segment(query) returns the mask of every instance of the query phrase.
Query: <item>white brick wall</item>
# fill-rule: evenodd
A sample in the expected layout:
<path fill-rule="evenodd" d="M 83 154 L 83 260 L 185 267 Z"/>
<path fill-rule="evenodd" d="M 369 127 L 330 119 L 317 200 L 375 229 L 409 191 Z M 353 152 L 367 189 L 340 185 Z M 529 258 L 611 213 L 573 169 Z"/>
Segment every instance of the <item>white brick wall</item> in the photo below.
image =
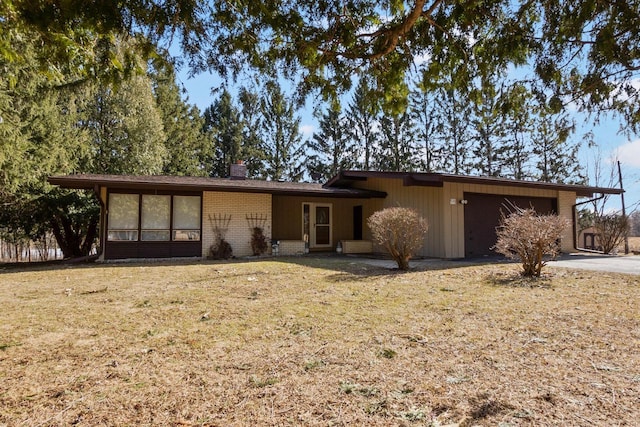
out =
<path fill-rule="evenodd" d="M 561 243 L 561 250 L 566 253 L 575 251 L 574 247 L 573 212 L 573 206 L 576 202 L 576 196 L 575 192 L 558 191 L 558 215 L 565 218 L 569 221 L 569 224 L 562 234 Z"/>
<path fill-rule="evenodd" d="M 202 251 L 203 257 L 208 256 L 209 249 L 215 241 L 215 234 L 209 216 L 223 216 L 231 217 L 225 239 L 231 245 L 234 256 L 252 256 L 251 244 L 251 231 L 247 216 L 262 216 L 267 218 L 263 231 L 267 239 L 271 239 L 272 221 L 272 199 L 270 194 L 259 194 L 224 192 L 203 192 L 203 228 Z M 270 242 L 266 253 L 270 253 Z"/>
<path fill-rule="evenodd" d="M 305 242 L 301 240 L 300 241 L 292 240 L 281 240 L 279 244 L 278 253 L 279 255 L 283 256 L 296 255 L 300 255 L 304 254 L 305 248 Z"/>

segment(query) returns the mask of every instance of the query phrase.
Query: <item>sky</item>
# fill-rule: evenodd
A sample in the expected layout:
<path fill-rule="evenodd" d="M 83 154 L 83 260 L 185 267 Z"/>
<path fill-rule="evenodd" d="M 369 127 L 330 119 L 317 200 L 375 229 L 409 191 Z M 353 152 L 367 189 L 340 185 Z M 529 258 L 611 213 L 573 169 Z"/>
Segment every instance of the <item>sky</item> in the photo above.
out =
<path fill-rule="evenodd" d="M 625 192 L 624 197 L 628 215 L 634 209 L 640 210 L 640 135 L 629 137 L 623 134 L 619 133 L 620 123 L 615 117 L 609 117 L 597 123 L 581 114 L 573 111 L 578 127 L 575 137 L 580 139 L 586 132 L 592 132 L 597 146 L 593 148 L 582 147 L 580 156 L 589 176 L 589 185 L 597 185 L 603 187 L 618 187 L 616 159 L 620 160 Z M 222 81 L 217 75 L 205 73 L 189 78 L 187 69 L 183 69 L 178 72 L 178 84 L 184 86 L 189 103 L 197 105 L 201 111 L 210 106 L 216 97 L 210 91 L 220 86 Z M 305 107 L 298 112 L 301 118 L 301 132 L 305 139 L 310 138 L 317 128 L 317 121 L 313 115 L 313 106 L 310 100 Z M 613 196 L 607 201 L 607 209 L 613 211 L 621 209 L 621 197 Z M 594 164 L 599 161 L 602 168 L 604 179 L 600 182 L 596 182 L 594 175 Z M 616 171 L 616 182 L 611 182 L 608 176 L 611 170 Z"/>

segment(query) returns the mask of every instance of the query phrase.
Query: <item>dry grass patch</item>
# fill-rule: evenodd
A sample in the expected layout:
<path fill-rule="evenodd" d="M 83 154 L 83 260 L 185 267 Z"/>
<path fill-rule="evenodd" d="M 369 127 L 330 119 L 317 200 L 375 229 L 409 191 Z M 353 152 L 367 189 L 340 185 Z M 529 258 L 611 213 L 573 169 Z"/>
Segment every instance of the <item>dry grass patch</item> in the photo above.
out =
<path fill-rule="evenodd" d="M 177 264 L 104 265 L 3 271 L 0 280 L 0 425 L 309 425 L 456 425 L 465 426 L 635 425 L 640 417 L 640 306 L 639 277 L 550 268 L 540 280 L 521 281 L 513 264 L 471 266 L 452 263 L 431 266 L 429 271 L 394 272 L 337 258 L 272 261 Z"/>

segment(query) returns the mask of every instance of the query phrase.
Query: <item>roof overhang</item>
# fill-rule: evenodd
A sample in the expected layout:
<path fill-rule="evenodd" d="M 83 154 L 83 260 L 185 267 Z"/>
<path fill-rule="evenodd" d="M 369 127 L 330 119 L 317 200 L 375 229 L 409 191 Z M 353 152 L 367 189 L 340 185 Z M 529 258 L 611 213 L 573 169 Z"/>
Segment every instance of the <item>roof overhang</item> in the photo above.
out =
<path fill-rule="evenodd" d="M 490 177 L 481 177 L 436 173 L 396 172 L 357 171 L 347 170 L 339 173 L 327 182 L 324 187 L 352 188 L 354 183 L 372 178 L 401 179 L 404 186 L 418 186 L 441 187 L 446 183 L 463 183 L 496 186 L 503 186 L 550 190 L 575 192 L 577 197 L 591 197 L 595 194 L 622 194 L 624 190 L 616 188 L 599 187 L 569 184 L 559 184 L 547 182 L 518 180 Z"/>
<path fill-rule="evenodd" d="M 212 178 L 179 176 L 143 176 L 121 175 L 78 174 L 76 175 L 52 176 L 48 178 L 48 182 L 63 188 L 80 189 L 96 189 L 104 187 L 112 189 L 143 191 L 207 191 L 230 192 L 315 197 L 354 198 L 383 198 L 387 196 L 385 192 L 353 188 L 325 187 L 319 184 L 256 180 Z"/>

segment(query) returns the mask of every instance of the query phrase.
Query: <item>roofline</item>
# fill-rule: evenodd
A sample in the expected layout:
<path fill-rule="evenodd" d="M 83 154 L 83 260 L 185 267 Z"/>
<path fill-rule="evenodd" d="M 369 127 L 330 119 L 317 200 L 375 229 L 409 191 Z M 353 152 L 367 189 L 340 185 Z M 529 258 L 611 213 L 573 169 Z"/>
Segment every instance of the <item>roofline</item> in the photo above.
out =
<path fill-rule="evenodd" d="M 388 193 L 372 190 L 349 188 L 325 188 L 327 187 L 293 189 L 284 187 L 286 183 L 282 183 L 282 188 L 278 188 L 278 181 L 218 179 L 213 179 L 208 183 L 201 181 L 191 182 L 186 179 L 179 183 L 181 177 L 169 177 L 179 182 L 165 182 L 159 181 L 163 176 L 102 175 L 78 174 L 78 175 L 51 176 L 46 179 L 50 184 L 59 186 L 63 188 L 82 189 L 96 189 L 96 187 L 104 187 L 118 189 L 144 190 L 181 191 L 204 191 L 235 192 L 257 194 L 288 195 L 315 197 L 355 198 L 385 198 Z M 243 182 L 260 183 L 268 183 L 272 186 L 256 186 L 238 185 Z"/>
<path fill-rule="evenodd" d="M 326 183 L 324 187 L 339 187 L 344 184 L 350 187 L 351 182 L 366 180 L 370 178 L 381 178 L 402 179 L 405 186 L 428 186 L 441 187 L 446 182 L 477 184 L 485 185 L 523 187 L 561 191 L 573 191 L 580 197 L 592 197 L 594 193 L 605 194 L 624 194 L 624 189 L 614 188 L 589 186 L 572 184 L 561 184 L 538 181 L 529 181 L 490 177 L 481 177 L 449 174 L 443 173 L 397 172 L 360 171 L 346 170 L 338 173 Z"/>

